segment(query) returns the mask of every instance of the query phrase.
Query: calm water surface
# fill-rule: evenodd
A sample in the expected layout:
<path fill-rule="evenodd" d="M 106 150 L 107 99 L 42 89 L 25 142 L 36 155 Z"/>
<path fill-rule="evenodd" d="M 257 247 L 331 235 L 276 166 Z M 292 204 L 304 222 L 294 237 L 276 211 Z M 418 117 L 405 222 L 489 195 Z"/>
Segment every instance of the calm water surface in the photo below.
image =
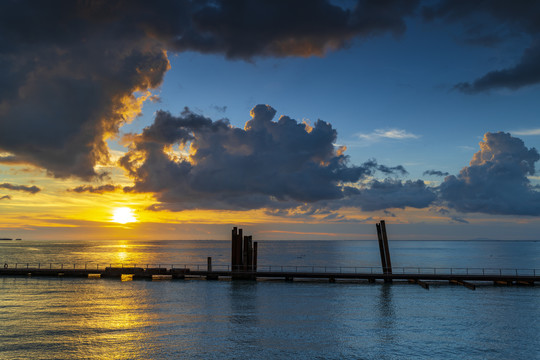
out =
<path fill-rule="evenodd" d="M 256 282 L 188 280 L 170 281 L 128 281 L 93 279 L 6 277 L 0 279 L 0 359 L 315 359 L 540 359 L 540 287 L 509 287 L 479 286 L 475 292 L 459 286 L 433 285 L 428 292 L 417 285 L 399 284 L 394 285 L 346 283 L 260 281 Z M 132 263 L 191 264 L 204 263 L 207 256 L 212 256 L 215 263 L 227 265 L 230 257 L 228 242 L 65 242 L 22 242 L 0 244 L 0 261 L 10 263 Z M 394 266 L 540 268 L 540 242 L 448 242 L 396 241 L 390 244 Z M 360 241 L 314 242 L 263 242 L 259 246 L 261 264 L 306 265 L 379 266 L 377 243 Z"/>

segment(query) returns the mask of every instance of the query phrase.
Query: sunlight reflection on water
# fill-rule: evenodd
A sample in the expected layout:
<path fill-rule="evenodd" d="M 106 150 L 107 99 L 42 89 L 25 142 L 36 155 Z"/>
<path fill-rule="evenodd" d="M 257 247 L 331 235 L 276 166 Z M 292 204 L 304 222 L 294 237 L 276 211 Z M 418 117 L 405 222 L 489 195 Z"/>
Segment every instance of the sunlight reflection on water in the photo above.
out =
<path fill-rule="evenodd" d="M 168 282 L 67 279 L 1 278 L 0 319 L 3 325 L 0 358 L 115 359 L 241 358 L 260 359 L 276 358 L 285 359 L 379 359 L 383 358 L 450 359 L 505 359 L 535 358 L 538 354 L 539 326 L 536 320 L 540 314 L 537 288 L 509 288 L 481 287 L 475 292 L 460 287 L 436 286 L 429 291 L 406 284 L 382 285 L 312 283 L 203 281 L 192 280 Z"/>

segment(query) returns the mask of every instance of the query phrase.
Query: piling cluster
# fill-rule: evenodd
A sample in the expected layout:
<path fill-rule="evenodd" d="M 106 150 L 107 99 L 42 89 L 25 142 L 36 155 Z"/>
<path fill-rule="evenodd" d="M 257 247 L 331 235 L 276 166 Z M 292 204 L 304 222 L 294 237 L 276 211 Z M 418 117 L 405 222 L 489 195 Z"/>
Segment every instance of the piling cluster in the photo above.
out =
<path fill-rule="evenodd" d="M 257 242 L 253 242 L 252 236 L 243 236 L 243 230 L 236 227 L 232 228 L 232 244 L 231 248 L 232 252 L 231 257 L 231 268 L 233 272 L 253 272 L 257 270 Z"/>

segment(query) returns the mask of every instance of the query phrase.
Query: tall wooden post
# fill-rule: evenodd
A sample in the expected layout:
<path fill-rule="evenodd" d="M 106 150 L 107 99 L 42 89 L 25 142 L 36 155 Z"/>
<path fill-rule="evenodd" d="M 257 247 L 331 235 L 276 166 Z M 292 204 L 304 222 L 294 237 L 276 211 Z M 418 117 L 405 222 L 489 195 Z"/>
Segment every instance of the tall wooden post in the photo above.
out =
<path fill-rule="evenodd" d="M 246 257 L 245 268 L 248 271 L 252 271 L 253 265 L 253 251 L 252 240 L 252 236 L 245 236 L 244 239 L 244 245 L 246 253 Z"/>
<path fill-rule="evenodd" d="M 386 260 L 387 272 L 388 274 L 392 274 L 392 268 L 390 254 L 386 229 L 384 220 L 381 220 L 380 224 L 382 234 L 383 242 L 385 250 L 385 256 Z"/>
<path fill-rule="evenodd" d="M 378 241 L 380 253 L 382 269 L 384 275 L 387 273 L 387 267 L 386 262 L 385 249 L 382 234 L 381 226 L 378 222 L 376 225 L 377 231 Z"/>
<path fill-rule="evenodd" d="M 254 242 L 253 245 L 253 271 L 257 271 L 257 264 L 258 246 L 258 242 Z"/>
<path fill-rule="evenodd" d="M 238 260 L 237 259 L 237 237 L 238 235 L 237 231 L 237 227 L 233 227 L 232 231 L 231 250 L 231 271 L 235 271 Z"/>
<path fill-rule="evenodd" d="M 244 265 L 243 258 L 243 230 L 239 228 L 237 239 L 237 259 L 236 270 L 238 271 L 242 271 L 243 263 Z"/>

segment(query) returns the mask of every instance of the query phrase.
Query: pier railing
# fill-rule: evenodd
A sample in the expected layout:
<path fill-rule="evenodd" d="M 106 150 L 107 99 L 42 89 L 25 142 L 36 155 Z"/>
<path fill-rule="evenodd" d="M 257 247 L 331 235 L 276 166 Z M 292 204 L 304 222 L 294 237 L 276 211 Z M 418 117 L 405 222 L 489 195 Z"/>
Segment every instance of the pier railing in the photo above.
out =
<path fill-rule="evenodd" d="M 192 271 L 209 271 L 207 264 L 134 264 L 112 263 L 4 263 L 3 269 L 33 269 L 68 270 L 103 271 L 107 268 L 137 268 L 148 269 L 163 268 L 171 270 L 178 269 L 189 269 Z M 535 276 L 540 275 L 540 269 L 522 268 L 459 267 L 392 267 L 392 274 L 450 275 L 483 275 L 506 276 Z M 340 266 L 299 265 L 257 265 L 256 272 L 316 273 L 331 274 L 384 274 L 383 270 L 380 266 L 364 267 Z M 231 272 L 231 266 L 227 265 L 213 264 L 210 271 L 217 272 Z"/>

